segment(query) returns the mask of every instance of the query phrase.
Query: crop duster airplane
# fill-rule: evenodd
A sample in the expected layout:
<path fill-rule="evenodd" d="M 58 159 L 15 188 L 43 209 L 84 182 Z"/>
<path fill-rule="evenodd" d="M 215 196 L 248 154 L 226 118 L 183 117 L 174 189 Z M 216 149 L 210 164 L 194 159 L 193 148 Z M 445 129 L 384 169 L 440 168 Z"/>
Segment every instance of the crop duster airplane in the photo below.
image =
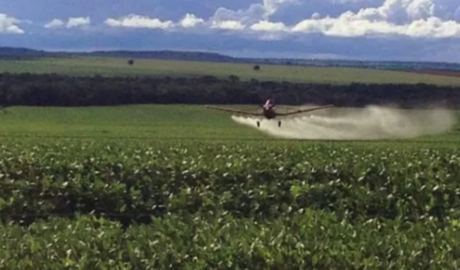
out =
<path fill-rule="evenodd" d="M 269 98 L 262 107 L 263 108 L 262 112 L 251 112 L 234 109 L 220 107 L 212 106 L 206 106 L 206 108 L 224 111 L 231 112 L 238 114 L 254 116 L 263 117 L 269 120 L 282 117 L 290 116 L 303 113 L 328 108 L 333 106 L 329 105 L 311 108 L 305 109 L 301 109 L 289 112 L 283 113 L 276 112 L 275 107 L 275 103 Z M 281 120 L 278 121 L 278 126 L 281 127 Z M 260 121 L 257 121 L 257 127 L 260 127 Z"/>

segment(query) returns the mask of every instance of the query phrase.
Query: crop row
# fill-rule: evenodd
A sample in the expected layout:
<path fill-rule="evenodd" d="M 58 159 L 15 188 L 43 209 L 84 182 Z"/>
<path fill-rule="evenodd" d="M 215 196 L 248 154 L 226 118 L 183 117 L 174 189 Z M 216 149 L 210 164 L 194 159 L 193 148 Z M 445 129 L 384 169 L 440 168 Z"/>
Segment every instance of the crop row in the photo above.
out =
<path fill-rule="evenodd" d="M 370 219 L 358 224 L 352 224 L 345 221 L 340 221 L 330 213 L 306 209 L 306 211 L 287 218 L 258 223 L 250 219 L 236 219 L 227 213 L 217 213 L 207 216 L 196 215 L 190 216 L 167 216 L 157 219 L 149 225 L 133 225 L 126 229 L 122 228 L 119 223 L 90 216 L 80 216 L 75 219 L 51 219 L 46 222 L 40 221 L 28 227 L 12 225 L 6 226 L 0 224 L 0 269 L 34 269 L 38 266 L 48 269 L 138 269 L 457 269 L 460 265 L 460 231 L 458 222 L 451 222 L 444 230 L 432 230 L 436 225 L 433 221 L 427 220 L 422 223 L 412 224 L 405 224 L 401 221 L 388 221 L 383 223 L 375 219 Z"/>
<path fill-rule="evenodd" d="M 106 215 L 129 224 L 133 221 L 148 222 L 155 216 L 226 212 L 237 218 L 253 218 L 260 221 L 274 220 L 280 217 L 289 217 L 307 208 L 329 211 L 344 220 L 358 220 L 375 218 L 415 222 L 434 218 L 443 225 L 460 218 L 460 158 L 454 149 L 411 149 L 354 147 L 349 145 L 305 144 L 301 145 L 291 144 L 231 144 L 225 145 L 192 143 L 151 145 L 147 143 L 60 143 L 36 144 L 26 148 L 20 144 L 4 144 L 0 151 L 0 214 L 4 219 L 27 223 L 33 222 L 37 217 L 60 216 L 70 216 L 76 213 Z"/>

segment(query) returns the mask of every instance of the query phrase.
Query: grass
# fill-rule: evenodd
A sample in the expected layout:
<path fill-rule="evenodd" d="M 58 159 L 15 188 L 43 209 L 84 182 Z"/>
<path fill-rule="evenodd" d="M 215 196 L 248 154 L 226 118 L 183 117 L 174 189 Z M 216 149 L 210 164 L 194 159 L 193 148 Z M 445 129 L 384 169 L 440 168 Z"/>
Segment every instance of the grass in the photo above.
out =
<path fill-rule="evenodd" d="M 70 108 L 46 107 L 12 107 L 7 109 L 7 114 L 0 113 L 0 137 L 4 139 L 35 139 L 39 138 L 62 139 L 94 139 L 99 140 L 103 139 L 118 140 L 153 140 L 157 141 L 168 140 L 196 140 L 204 142 L 213 141 L 226 141 L 227 143 L 249 141 L 294 143 L 299 140 L 286 140 L 270 137 L 256 129 L 240 125 L 234 122 L 228 113 L 209 110 L 202 106 L 190 105 L 131 105 L 133 106 Z M 451 131 L 441 135 L 420 137 L 412 140 L 380 141 L 380 144 L 384 145 L 397 143 L 402 146 L 415 142 L 450 145 L 460 143 L 459 128 L 458 126 Z M 377 145 L 377 142 L 371 141 L 370 145 Z"/>
<path fill-rule="evenodd" d="M 180 139 L 184 138 L 195 139 L 221 138 L 226 139 L 253 139 L 262 138 L 263 135 L 254 130 L 248 129 L 233 123 L 229 117 L 220 113 L 212 113 L 202 106 L 172 105 L 135 105 L 133 106 L 97 107 L 77 108 L 39 107 L 13 107 L 7 109 L 8 114 L 0 114 L 0 136 L 7 137 L 59 137 L 82 138 L 148 139 Z"/>
<path fill-rule="evenodd" d="M 261 65 L 261 71 L 253 71 L 253 65 L 249 64 L 216 63 L 184 61 L 136 59 L 133 66 L 129 66 L 125 58 L 93 57 L 79 57 L 75 58 L 45 58 L 38 60 L 0 61 L 0 72 L 22 73 L 26 72 L 33 73 L 55 73 L 75 75 L 92 75 L 99 74 L 103 76 L 147 75 L 164 76 L 177 76 L 212 75 L 217 77 L 226 78 L 231 75 L 235 75 L 244 80 L 252 79 L 281 81 L 349 84 L 354 82 L 369 83 L 424 83 L 440 85 L 460 85 L 460 78 L 433 75 L 394 71 L 351 68 L 307 67 L 275 65 Z"/>

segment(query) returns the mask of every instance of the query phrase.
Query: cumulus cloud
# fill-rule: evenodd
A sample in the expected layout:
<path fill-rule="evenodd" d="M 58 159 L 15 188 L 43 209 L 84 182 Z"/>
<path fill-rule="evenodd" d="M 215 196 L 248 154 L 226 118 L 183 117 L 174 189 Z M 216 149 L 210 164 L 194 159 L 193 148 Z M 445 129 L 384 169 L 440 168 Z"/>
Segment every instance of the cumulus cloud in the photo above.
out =
<path fill-rule="evenodd" d="M 26 32 L 20 28 L 16 25 L 20 22 L 19 20 L 13 17 L 11 17 L 5 14 L 0 13 L 0 34 L 22 34 Z"/>
<path fill-rule="evenodd" d="M 386 21 L 398 24 L 408 23 L 415 20 L 427 19 L 431 17 L 436 17 L 445 20 L 452 20 L 459 19 L 454 12 L 460 7 L 460 1 L 456 0 L 384 0 L 381 5 L 375 7 L 361 8 L 357 14 L 359 16 L 363 18 L 372 19 L 386 20 Z"/>
<path fill-rule="evenodd" d="M 274 23 L 270 18 L 283 8 L 302 3 L 307 0 L 259 0 L 262 2 L 250 5 L 247 9 L 233 10 L 224 7 L 218 8 L 214 14 L 206 20 L 190 13 L 186 13 L 177 23 L 133 14 L 116 19 L 110 18 L 105 21 L 106 25 L 113 27 L 162 29 L 172 29 L 179 28 L 190 29 L 203 26 L 211 30 L 219 30 L 234 31 L 240 33 L 253 32 L 263 34 L 258 38 L 269 39 L 278 39 L 281 32 L 297 35 L 320 34 L 327 36 L 343 37 L 378 36 L 398 36 L 438 38 L 460 37 L 460 22 L 455 18 L 460 17 L 460 3 L 456 0 L 381 0 L 377 2 L 373 0 L 324 0 L 331 3 L 345 5 L 352 3 L 357 3 L 361 6 L 367 3 L 367 7 L 358 8 L 353 11 L 349 10 L 334 16 L 323 16 L 318 12 L 311 13 L 310 18 L 297 20 L 288 26 L 282 19 Z M 62 25 L 60 21 L 49 22 L 49 26 Z M 371 2 L 375 5 L 369 7 Z"/>
<path fill-rule="evenodd" d="M 263 0 L 263 7 L 266 12 L 267 15 L 271 15 L 278 11 L 279 8 L 285 5 L 289 5 L 300 1 L 298 0 Z"/>
<path fill-rule="evenodd" d="M 195 28 L 199 26 L 204 26 L 209 29 L 214 30 L 241 31 L 247 30 L 249 25 L 251 25 L 250 29 L 254 31 L 263 31 L 265 32 L 285 30 L 286 26 L 282 23 L 273 23 L 268 21 L 269 16 L 275 13 L 282 6 L 297 2 L 301 0 L 261 0 L 261 3 L 252 4 L 247 9 L 233 10 L 223 7 L 218 8 L 212 16 L 207 20 L 198 17 L 194 14 L 186 13 L 182 19 L 175 23 L 171 21 L 162 21 L 157 18 L 153 18 L 132 14 L 118 18 L 110 18 L 106 19 L 105 24 L 112 27 L 163 29 L 170 29 L 183 28 L 188 29 Z"/>
<path fill-rule="evenodd" d="M 361 19 L 378 20 L 383 20 L 400 23 L 407 22 L 413 20 L 426 19 L 434 15 L 435 8 L 435 4 L 430 0 L 385 0 L 381 7 L 362 8 L 355 16 Z"/>
<path fill-rule="evenodd" d="M 126 16 L 118 18 L 119 19 L 108 18 L 105 22 L 106 25 L 113 27 L 137 28 L 158 29 L 165 29 L 173 27 L 174 25 L 172 21 L 162 21 L 157 18 L 150 18 L 146 16 L 134 15 L 136 14 L 131 14 Z"/>
<path fill-rule="evenodd" d="M 67 28 L 79 28 L 84 27 L 90 25 L 91 21 L 89 17 L 70 17 L 66 22 L 60 19 L 56 19 L 56 18 L 48 22 L 44 27 L 48 29 L 53 29 L 66 27 Z"/>
<path fill-rule="evenodd" d="M 320 33 L 331 36 L 352 37 L 371 35 L 404 35 L 412 37 L 458 37 L 460 34 L 460 24 L 453 21 L 443 21 L 438 18 L 432 17 L 426 19 L 416 20 L 409 24 L 402 25 L 398 25 L 385 21 L 374 21 L 358 18 L 351 13 L 347 13 L 337 18 L 309 19 L 301 22 L 292 28 L 292 32 L 313 33 Z"/>
<path fill-rule="evenodd" d="M 257 23 L 253 24 L 250 28 L 255 31 L 272 32 L 276 32 L 285 31 L 287 28 L 284 23 L 280 22 L 274 23 L 276 22 L 272 22 L 265 20 L 264 20 Z"/>
<path fill-rule="evenodd" d="M 198 26 L 196 25 L 201 25 L 205 23 L 205 22 L 202 18 L 198 18 L 193 14 L 191 14 L 187 13 L 179 23 L 182 27 L 187 28 L 192 28 Z"/>
<path fill-rule="evenodd" d="M 437 5 L 432 0 L 385 0 L 383 4 L 379 7 L 373 8 L 364 8 L 355 13 L 350 11 L 345 12 L 336 18 L 327 16 L 323 18 L 317 15 L 313 18 L 303 20 L 292 27 L 292 32 L 297 33 L 321 33 L 329 36 L 352 37 L 371 35 L 402 35 L 412 37 L 445 38 L 450 37 L 460 37 L 460 23 L 454 20 L 444 20 L 436 16 Z"/>
<path fill-rule="evenodd" d="M 368 7 L 362 7 L 355 11 L 346 11 L 334 17 L 328 16 L 323 17 L 318 13 L 314 13 L 310 18 L 299 21 L 290 26 L 286 26 L 284 22 L 270 22 L 269 18 L 284 7 L 299 4 L 303 0 L 262 0 L 262 3 L 252 4 L 248 9 L 232 10 L 220 7 L 210 19 L 213 28 L 221 28 L 215 25 L 226 25 L 226 29 L 241 30 L 246 29 L 241 25 L 250 25 L 250 30 L 269 33 L 288 31 L 294 34 L 304 34 L 319 33 L 327 36 L 348 37 L 355 37 L 371 35 L 376 36 L 400 35 L 412 37 L 444 38 L 460 36 L 460 23 L 455 20 L 460 17 L 460 2 L 456 0 L 381 0 L 380 4 L 369 7 L 369 2 L 376 3 L 375 1 L 365 0 L 327 0 L 335 4 L 358 4 L 363 5 L 367 3 Z"/>
<path fill-rule="evenodd" d="M 247 9 L 233 10 L 224 7 L 218 8 L 214 14 L 210 19 L 211 22 L 218 21 L 216 22 L 225 21 L 239 21 L 245 24 L 252 24 L 256 23 L 260 21 L 269 19 L 271 15 L 275 14 L 278 10 L 284 6 L 299 2 L 301 0 L 262 0 L 262 3 L 258 3 L 250 5 Z"/>
<path fill-rule="evenodd" d="M 63 27 L 65 26 L 65 22 L 59 19 L 54 19 L 52 20 L 45 25 L 45 28 L 58 28 Z"/>
<path fill-rule="evenodd" d="M 234 20 L 229 20 L 225 21 L 216 21 L 212 22 L 211 28 L 214 29 L 233 30 L 243 30 L 247 27 L 246 26 L 242 24 L 242 22 Z"/>
<path fill-rule="evenodd" d="M 74 28 L 86 26 L 90 24 L 90 18 L 88 17 L 75 17 L 77 18 L 71 17 L 68 21 L 66 27 L 69 28 Z"/>
<path fill-rule="evenodd" d="M 212 23 L 216 22 L 216 23 L 224 21 L 238 21 L 244 24 L 252 24 L 257 22 L 262 19 L 266 18 L 266 13 L 262 5 L 258 4 L 253 4 L 248 9 L 244 10 L 232 10 L 222 7 L 216 10 L 215 14 L 208 20 Z"/>

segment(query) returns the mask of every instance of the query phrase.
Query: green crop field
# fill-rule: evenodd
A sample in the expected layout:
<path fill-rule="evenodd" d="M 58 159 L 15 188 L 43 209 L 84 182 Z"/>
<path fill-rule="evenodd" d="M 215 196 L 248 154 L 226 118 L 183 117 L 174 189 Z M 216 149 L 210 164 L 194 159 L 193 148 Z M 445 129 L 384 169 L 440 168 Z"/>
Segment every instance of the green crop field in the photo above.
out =
<path fill-rule="evenodd" d="M 272 138 L 256 129 L 235 123 L 227 113 L 208 110 L 201 106 L 144 105 L 136 106 L 72 108 L 12 107 L 0 114 L 0 195 L 0 269 L 305 269 L 458 269 L 460 265 L 460 165 L 459 145 L 460 138 L 458 123 L 440 134 L 411 139 L 354 142 L 309 140 L 289 140 Z M 339 109 L 328 116 L 344 116 L 347 109 Z M 439 118 L 431 124 L 438 124 L 446 119 Z"/>
<path fill-rule="evenodd" d="M 11 138 L 24 137 L 33 138 L 37 137 L 48 138 L 83 138 L 98 139 L 102 138 L 115 139 L 142 139 L 146 140 L 153 139 L 198 139 L 202 140 L 211 139 L 261 139 L 266 137 L 259 132 L 242 126 L 235 123 L 230 119 L 230 115 L 211 111 L 203 106 L 177 105 L 135 105 L 131 106 L 95 107 L 84 108 L 48 107 L 15 107 L 7 108 L 5 113 L 0 113 L 0 136 Z"/>
<path fill-rule="evenodd" d="M 77 58 L 46 58 L 38 60 L 24 61 L 0 61 L 0 72 L 20 73 L 24 72 L 37 73 L 56 73 L 76 75 L 93 75 L 97 74 L 105 76 L 123 75 L 184 76 L 196 76 L 211 75 L 225 78 L 231 75 L 235 75 L 245 80 L 250 79 L 301 82 L 318 82 L 323 83 L 346 84 L 354 82 L 371 83 L 426 83 L 440 85 L 460 85 L 460 78 L 425 74 L 391 71 L 364 69 L 342 68 L 301 67 L 276 65 L 262 65 L 260 71 L 253 71 L 253 65 L 247 64 L 215 63 L 184 61 L 154 60 L 136 59 L 134 65 L 129 66 L 126 59 L 121 58 L 89 57 L 79 57 Z"/>
<path fill-rule="evenodd" d="M 194 140 L 262 140 L 275 141 L 280 139 L 266 134 L 256 128 L 256 119 L 251 120 L 250 126 L 242 125 L 232 120 L 229 113 L 211 110 L 199 105 L 129 105 L 125 106 L 83 107 L 10 107 L 0 114 L 0 136 L 6 138 L 66 138 L 115 139 L 130 140 L 134 139 L 149 140 L 189 139 Z M 455 125 L 448 130 L 438 135 L 422 136 L 409 140 L 412 142 L 439 142 L 452 143 L 460 141 L 459 127 Z M 359 109 L 334 108 L 312 113 L 314 115 L 328 115 L 335 118 L 349 111 L 363 112 L 359 115 L 367 115 L 367 111 Z M 257 111 L 259 106 L 242 105 L 244 106 L 229 106 L 250 111 Z M 280 106 L 279 111 L 292 110 L 289 106 Z M 424 118 L 415 114 L 412 119 L 420 121 Z M 454 122 L 459 114 L 453 110 Z M 395 117 L 394 114 L 388 114 L 388 118 Z M 431 126 L 439 121 L 431 122 Z M 404 145 L 408 140 L 402 140 Z M 267 124 L 262 121 L 262 126 Z"/>

